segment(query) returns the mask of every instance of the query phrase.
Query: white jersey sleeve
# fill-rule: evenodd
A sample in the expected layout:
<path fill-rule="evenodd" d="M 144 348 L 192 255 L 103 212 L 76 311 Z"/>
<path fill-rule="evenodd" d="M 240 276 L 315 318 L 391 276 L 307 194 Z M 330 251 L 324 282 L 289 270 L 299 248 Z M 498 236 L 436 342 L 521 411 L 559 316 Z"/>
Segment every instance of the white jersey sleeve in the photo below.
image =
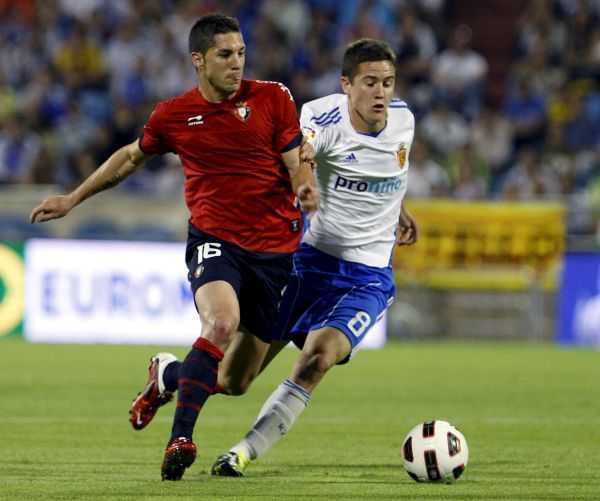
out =
<path fill-rule="evenodd" d="M 339 105 L 336 99 L 331 98 L 339 95 L 325 97 L 306 104 L 302 107 L 300 121 L 303 135 L 306 137 L 313 147 L 317 155 L 323 152 L 327 152 L 329 147 L 327 138 L 332 136 L 325 131 L 329 125 L 336 124 L 341 121 L 341 115 Z"/>
<path fill-rule="evenodd" d="M 321 193 L 321 207 L 311 222 L 302 240 L 326 253 L 347 261 L 357 262 L 376 267 L 387 267 L 390 263 L 394 245 L 402 200 L 406 191 L 409 166 L 409 155 L 414 133 L 414 117 L 404 102 L 394 98 L 389 108 L 386 127 L 377 135 L 362 134 L 355 131 L 350 122 L 347 98 L 344 94 L 335 94 L 306 103 L 302 108 L 300 121 L 303 132 L 315 149 L 317 166 L 316 174 L 318 186 Z"/>

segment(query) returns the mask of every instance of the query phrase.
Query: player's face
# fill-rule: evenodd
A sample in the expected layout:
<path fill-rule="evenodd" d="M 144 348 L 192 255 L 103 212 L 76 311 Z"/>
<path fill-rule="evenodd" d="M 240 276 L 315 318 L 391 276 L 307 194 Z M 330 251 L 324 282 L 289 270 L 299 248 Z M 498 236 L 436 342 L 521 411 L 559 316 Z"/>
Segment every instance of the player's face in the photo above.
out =
<path fill-rule="evenodd" d="M 364 62 L 359 64 L 357 73 L 351 83 L 348 78 L 342 76 L 341 81 L 344 92 L 348 96 L 351 121 L 358 132 L 374 133 L 380 131 L 385 127 L 387 116 L 387 110 L 393 96 L 395 80 L 395 68 L 391 61 L 382 61 Z"/>
<path fill-rule="evenodd" d="M 218 34 L 214 36 L 214 45 L 207 50 L 205 54 L 192 53 L 192 59 L 200 74 L 200 81 L 203 93 L 206 89 L 209 93 L 214 93 L 222 98 L 226 99 L 234 95 L 240 88 L 245 60 L 245 44 L 240 32 L 231 32 L 224 34 Z"/>

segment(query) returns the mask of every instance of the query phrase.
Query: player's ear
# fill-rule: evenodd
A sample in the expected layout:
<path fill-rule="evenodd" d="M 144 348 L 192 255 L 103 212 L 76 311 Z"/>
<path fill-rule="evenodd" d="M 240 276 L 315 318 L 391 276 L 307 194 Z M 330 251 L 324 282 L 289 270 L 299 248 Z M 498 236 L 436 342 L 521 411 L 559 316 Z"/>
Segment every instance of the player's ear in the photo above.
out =
<path fill-rule="evenodd" d="M 340 76 L 340 81 L 343 91 L 346 95 L 349 95 L 350 91 L 351 83 L 349 79 L 345 76 Z"/>
<path fill-rule="evenodd" d="M 204 55 L 198 52 L 191 52 L 191 56 L 192 62 L 197 72 L 204 67 L 205 61 Z"/>

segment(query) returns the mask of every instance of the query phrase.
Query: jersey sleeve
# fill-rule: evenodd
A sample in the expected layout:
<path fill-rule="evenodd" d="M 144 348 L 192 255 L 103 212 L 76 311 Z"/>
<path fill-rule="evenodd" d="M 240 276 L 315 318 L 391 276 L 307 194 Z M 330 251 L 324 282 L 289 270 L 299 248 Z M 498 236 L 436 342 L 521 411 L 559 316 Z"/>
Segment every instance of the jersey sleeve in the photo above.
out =
<path fill-rule="evenodd" d="M 303 105 L 301 111 L 300 124 L 302 133 L 313 147 L 316 155 L 322 151 L 323 151 L 323 135 L 319 132 L 321 132 L 317 125 L 313 122 L 314 113 L 313 109 L 307 105 Z"/>
<path fill-rule="evenodd" d="M 283 84 L 277 83 L 274 92 L 274 111 L 275 121 L 274 142 L 275 150 L 279 152 L 285 152 L 301 144 L 301 136 L 299 122 L 295 103 L 289 89 Z"/>
<path fill-rule="evenodd" d="M 144 125 L 142 134 L 139 140 L 140 149 L 146 154 L 162 154 L 171 152 L 175 152 L 169 145 L 164 129 L 164 119 L 165 103 L 160 103 L 153 111 L 145 125 Z"/>

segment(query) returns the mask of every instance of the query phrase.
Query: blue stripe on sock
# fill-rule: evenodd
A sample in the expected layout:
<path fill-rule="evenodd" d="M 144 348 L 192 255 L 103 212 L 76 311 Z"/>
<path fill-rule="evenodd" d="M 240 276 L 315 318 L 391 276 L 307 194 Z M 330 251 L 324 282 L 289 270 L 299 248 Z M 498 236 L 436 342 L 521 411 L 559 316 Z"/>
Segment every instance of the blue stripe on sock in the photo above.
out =
<path fill-rule="evenodd" d="M 306 405 L 310 402 L 311 398 L 311 394 L 306 390 L 297 384 L 292 381 L 286 379 L 283 383 L 283 385 L 295 390 L 301 394 L 304 398 Z"/>

